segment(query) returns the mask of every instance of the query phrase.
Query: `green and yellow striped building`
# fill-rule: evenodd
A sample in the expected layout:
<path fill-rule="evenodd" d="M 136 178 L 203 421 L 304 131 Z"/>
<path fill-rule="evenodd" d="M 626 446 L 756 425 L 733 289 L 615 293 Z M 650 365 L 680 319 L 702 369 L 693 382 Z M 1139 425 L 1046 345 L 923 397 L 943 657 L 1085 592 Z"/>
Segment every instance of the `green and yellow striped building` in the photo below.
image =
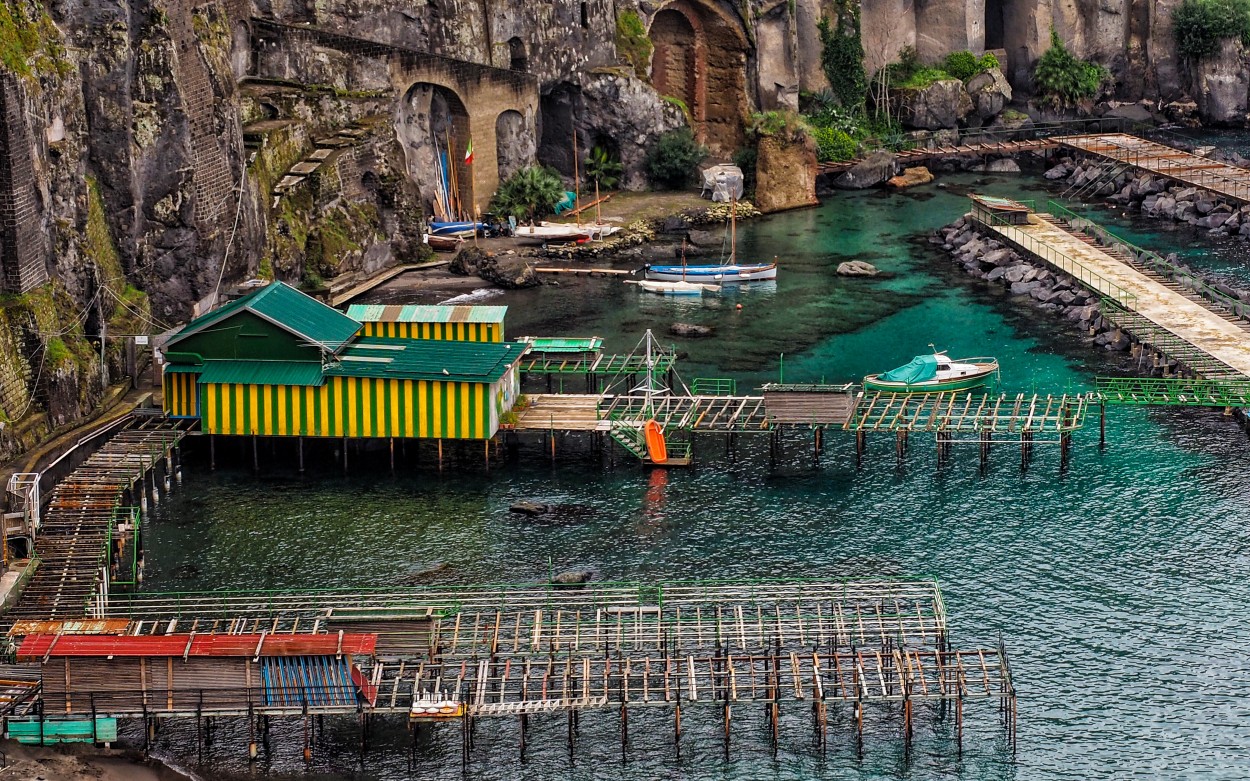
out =
<path fill-rule="evenodd" d="M 435 305 L 351 305 L 348 310 L 347 315 L 363 324 L 363 335 L 376 337 L 480 342 L 504 342 L 504 322 L 507 306 Z"/>
<path fill-rule="evenodd" d="M 167 344 L 163 389 L 166 415 L 200 419 L 203 433 L 230 435 L 453 439 L 487 440 L 497 432 L 501 416 L 514 405 L 520 386 L 518 363 L 525 346 L 486 339 L 471 341 L 359 335 L 362 324 L 280 283 L 274 283 L 192 322 Z"/>

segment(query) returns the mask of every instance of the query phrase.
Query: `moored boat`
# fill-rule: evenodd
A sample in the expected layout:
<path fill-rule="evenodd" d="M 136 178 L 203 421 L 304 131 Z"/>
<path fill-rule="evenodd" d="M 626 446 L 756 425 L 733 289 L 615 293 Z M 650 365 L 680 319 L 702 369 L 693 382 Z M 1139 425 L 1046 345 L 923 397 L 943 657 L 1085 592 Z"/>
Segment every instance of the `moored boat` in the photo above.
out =
<path fill-rule="evenodd" d="M 584 241 L 590 239 L 590 234 L 588 230 L 569 225 L 533 225 L 531 226 L 518 226 L 514 232 L 514 238 L 523 243 L 554 243 Z"/>
<path fill-rule="evenodd" d="M 456 250 L 464 241 L 462 237 L 458 236 L 444 236 L 425 234 L 425 241 L 432 250 L 444 252 Z"/>
<path fill-rule="evenodd" d="M 485 226 L 482 222 L 468 221 L 431 221 L 430 226 L 430 235 L 447 236 L 473 236 L 477 231 L 484 230 Z"/>
<path fill-rule="evenodd" d="M 715 285 L 681 281 L 626 280 L 627 283 L 636 284 L 643 290 L 654 294 L 680 296 L 698 296 L 706 292 L 717 292 L 721 289 Z"/>
<path fill-rule="evenodd" d="M 645 277 L 650 280 L 672 281 L 681 279 L 714 281 L 721 284 L 739 282 L 773 280 L 777 278 L 777 263 L 766 264 L 743 264 L 681 265 L 646 265 L 645 270 Z"/>
<path fill-rule="evenodd" d="M 864 376 L 864 386 L 865 390 L 899 393 L 934 393 L 967 390 L 985 385 L 1000 369 L 996 359 L 989 357 L 951 359 L 943 352 L 937 351 L 930 355 L 917 356 L 907 364 L 887 372 Z"/>

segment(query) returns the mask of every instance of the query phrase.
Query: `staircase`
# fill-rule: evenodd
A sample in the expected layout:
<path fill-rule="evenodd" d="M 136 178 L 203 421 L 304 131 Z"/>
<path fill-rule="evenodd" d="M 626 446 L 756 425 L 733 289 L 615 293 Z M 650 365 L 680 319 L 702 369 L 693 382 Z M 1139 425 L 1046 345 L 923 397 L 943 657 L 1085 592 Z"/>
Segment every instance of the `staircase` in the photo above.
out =
<path fill-rule="evenodd" d="M 638 420 L 616 420 L 611 422 L 609 433 L 612 439 L 637 458 L 644 460 L 648 458 L 648 451 L 642 427 L 646 421 Z"/>

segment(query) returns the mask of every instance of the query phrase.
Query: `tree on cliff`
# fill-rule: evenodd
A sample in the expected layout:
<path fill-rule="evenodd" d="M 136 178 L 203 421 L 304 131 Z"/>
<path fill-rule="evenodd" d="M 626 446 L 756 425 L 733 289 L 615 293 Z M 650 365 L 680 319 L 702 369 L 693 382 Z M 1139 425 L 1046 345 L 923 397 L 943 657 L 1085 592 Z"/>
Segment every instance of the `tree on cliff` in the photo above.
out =
<path fill-rule="evenodd" d="M 1173 13 L 1173 34 L 1176 42 L 1178 54 L 1183 58 L 1193 62 L 1218 54 L 1224 38 L 1239 38 L 1244 46 L 1250 46 L 1250 0 L 1185 0 Z"/>
<path fill-rule="evenodd" d="M 823 70 L 833 92 L 842 106 L 858 113 L 864 108 L 867 92 L 867 80 L 865 70 L 858 0 L 837 0 L 836 25 L 831 24 L 828 17 L 823 17 L 819 23 L 819 32 L 822 45 L 821 61 Z"/>

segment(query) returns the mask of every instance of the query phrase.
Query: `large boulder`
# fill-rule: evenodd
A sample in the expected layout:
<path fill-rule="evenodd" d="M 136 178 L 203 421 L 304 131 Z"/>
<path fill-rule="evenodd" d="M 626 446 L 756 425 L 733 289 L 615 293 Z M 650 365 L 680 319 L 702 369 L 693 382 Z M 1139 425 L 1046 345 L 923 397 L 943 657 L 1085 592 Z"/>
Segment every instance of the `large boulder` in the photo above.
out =
<path fill-rule="evenodd" d="M 535 287 L 540 285 L 541 281 L 531 265 L 523 258 L 514 255 L 504 256 L 490 254 L 477 247 L 464 247 L 452 260 L 448 268 L 451 273 L 466 276 L 475 276 L 503 288 L 512 289 Z"/>
<path fill-rule="evenodd" d="M 856 260 L 840 263 L 836 269 L 836 273 L 843 276 L 876 276 L 880 273 L 878 269 L 871 264 L 864 261 Z"/>
<path fill-rule="evenodd" d="M 1007 109 L 998 114 L 989 124 L 987 128 L 993 131 L 995 140 L 1015 140 L 1028 138 L 1035 122 L 1028 114 L 1011 109 Z"/>
<path fill-rule="evenodd" d="M 895 155 L 885 150 L 876 150 L 837 177 L 834 181 L 835 186 L 842 189 L 863 189 L 879 185 L 895 175 L 896 167 Z"/>
<path fill-rule="evenodd" d="M 925 166 L 918 166 L 904 169 L 903 173 L 888 180 L 886 184 L 895 189 L 903 189 L 932 182 L 934 178 L 933 174 Z"/>
<path fill-rule="evenodd" d="M 973 77 L 966 83 L 966 90 L 974 109 L 967 119 L 970 126 L 980 126 L 1000 114 L 1012 98 L 1012 90 L 1008 81 L 1000 69 L 995 67 Z"/>
<path fill-rule="evenodd" d="M 892 93 L 892 101 L 897 105 L 898 115 L 905 127 L 934 130 L 945 128 L 955 128 L 973 112 L 974 108 L 972 101 L 965 89 L 963 82 L 957 79 L 942 79 L 920 88 L 895 89 Z"/>
<path fill-rule="evenodd" d="M 759 140 L 756 173 L 755 204 L 762 213 L 770 213 L 819 204 L 816 193 L 817 148 L 814 140 L 804 132 L 799 134 L 763 137 Z"/>

